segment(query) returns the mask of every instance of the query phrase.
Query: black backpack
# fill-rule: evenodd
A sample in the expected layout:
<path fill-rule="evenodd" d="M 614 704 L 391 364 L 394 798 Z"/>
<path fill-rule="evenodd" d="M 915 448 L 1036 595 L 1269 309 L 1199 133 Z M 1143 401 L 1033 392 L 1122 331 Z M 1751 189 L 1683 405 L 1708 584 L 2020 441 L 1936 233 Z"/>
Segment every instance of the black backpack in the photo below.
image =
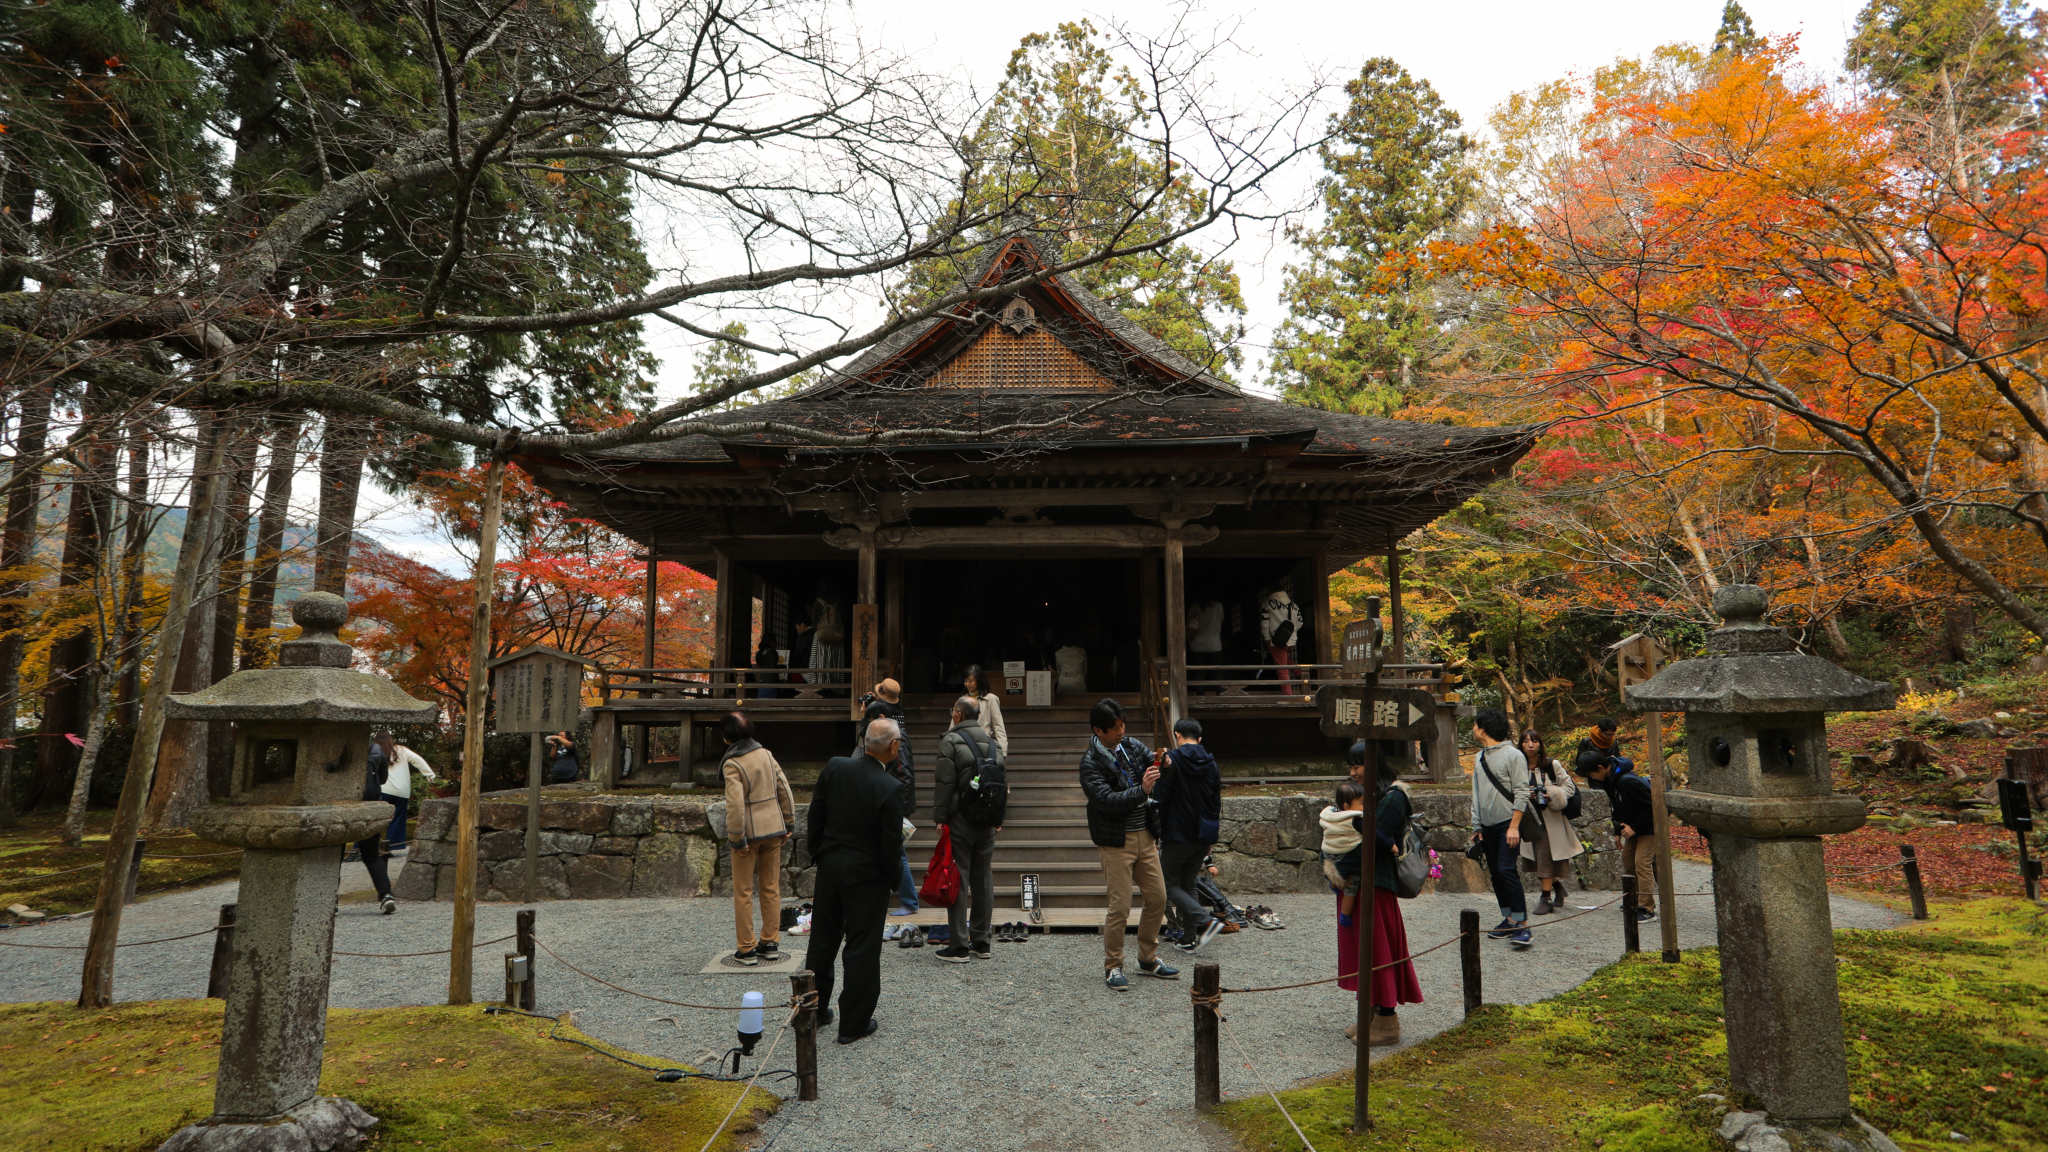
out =
<path fill-rule="evenodd" d="M 976 757 L 975 769 L 968 778 L 956 784 L 957 813 L 971 824 L 982 827 L 998 827 L 1004 822 L 1008 793 L 1005 766 L 992 739 L 985 751 L 964 728 L 960 734 Z"/>

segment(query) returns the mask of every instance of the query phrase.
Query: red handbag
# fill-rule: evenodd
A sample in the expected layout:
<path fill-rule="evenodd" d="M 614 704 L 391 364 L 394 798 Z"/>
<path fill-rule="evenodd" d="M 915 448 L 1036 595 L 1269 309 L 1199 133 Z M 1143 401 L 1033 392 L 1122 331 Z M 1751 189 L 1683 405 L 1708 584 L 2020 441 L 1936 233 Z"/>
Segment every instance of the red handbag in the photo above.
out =
<path fill-rule="evenodd" d="M 919 892 L 921 903 L 949 909 L 957 903 L 961 895 L 962 881 L 960 872 L 952 857 L 949 826 L 941 824 L 938 829 L 938 839 Z"/>

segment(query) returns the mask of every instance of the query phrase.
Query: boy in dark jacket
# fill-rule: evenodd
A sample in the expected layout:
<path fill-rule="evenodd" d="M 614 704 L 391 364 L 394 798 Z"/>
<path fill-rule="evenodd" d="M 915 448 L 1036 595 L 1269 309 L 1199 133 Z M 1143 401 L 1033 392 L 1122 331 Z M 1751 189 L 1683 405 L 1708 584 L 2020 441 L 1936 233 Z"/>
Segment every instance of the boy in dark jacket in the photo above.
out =
<path fill-rule="evenodd" d="M 1659 861 L 1657 842 L 1654 833 L 1654 813 L 1651 782 L 1619 766 L 1626 761 L 1618 762 L 1596 747 L 1579 752 L 1577 770 L 1590 782 L 1606 793 L 1610 801 L 1611 821 L 1617 844 L 1623 854 L 1622 866 L 1625 873 L 1633 874 L 1638 880 L 1638 922 L 1655 918 L 1656 869 Z"/>
<path fill-rule="evenodd" d="M 1198 721 L 1185 717 L 1174 724 L 1172 734 L 1173 747 L 1161 769 L 1159 781 L 1152 794 L 1161 814 L 1160 854 L 1168 898 L 1180 911 L 1186 938 L 1177 946 L 1193 953 L 1223 931 L 1223 924 L 1211 916 L 1195 891 L 1203 861 L 1220 830 L 1221 772 L 1212 754 L 1201 744 L 1202 728 Z"/>
<path fill-rule="evenodd" d="M 1089 721 L 1093 735 L 1079 765 L 1078 779 L 1085 795 L 1090 838 L 1099 850 L 1106 887 L 1106 909 L 1103 937 L 1106 987 L 1115 991 L 1128 991 L 1123 958 L 1132 882 L 1136 881 L 1144 898 L 1139 927 L 1139 971 L 1145 975 L 1169 979 L 1177 978 L 1180 972 L 1157 958 L 1157 944 L 1166 904 L 1166 888 L 1157 845 L 1160 826 L 1158 807 L 1151 799 L 1162 772 L 1151 750 L 1127 733 L 1122 705 L 1113 698 L 1104 698 L 1092 708 Z"/>

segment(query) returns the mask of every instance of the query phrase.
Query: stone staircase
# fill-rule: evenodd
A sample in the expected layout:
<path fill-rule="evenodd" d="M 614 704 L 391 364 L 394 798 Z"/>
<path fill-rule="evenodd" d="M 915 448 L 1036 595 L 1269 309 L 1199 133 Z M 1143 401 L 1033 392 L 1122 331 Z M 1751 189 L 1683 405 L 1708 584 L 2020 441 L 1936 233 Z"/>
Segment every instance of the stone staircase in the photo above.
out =
<path fill-rule="evenodd" d="M 1043 909 L 1102 909 L 1105 897 L 1098 854 L 1088 835 L 1084 796 L 1078 781 L 1078 764 L 1090 738 L 1088 717 L 1089 703 L 1060 703 L 1051 708 L 1025 709 L 1020 704 L 1004 708 L 1010 748 L 1005 766 L 1011 791 L 1007 816 L 993 856 L 997 909 L 1019 908 L 1022 874 L 1037 873 Z M 933 769 L 937 748 L 948 722 L 946 706 L 906 708 L 917 762 L 917 832 L 908 844 L 912 873 L 921 881 L 937 839 L 931 816 Z M 1159 742 L 1136 699 L 1124 699 L 1129 734 L 1156 748 Z"/>

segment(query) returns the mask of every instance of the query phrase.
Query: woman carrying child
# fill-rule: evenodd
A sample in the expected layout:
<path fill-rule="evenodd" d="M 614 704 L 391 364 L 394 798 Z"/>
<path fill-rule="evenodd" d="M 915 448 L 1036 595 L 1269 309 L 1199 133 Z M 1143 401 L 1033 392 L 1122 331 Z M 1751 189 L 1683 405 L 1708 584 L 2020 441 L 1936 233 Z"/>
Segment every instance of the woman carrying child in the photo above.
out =
<path fill-rule="evenodd" d="M 1423 1002 L 1407 940 L 1405 923 L 1395 888 L 1395 865 L 1413 810 L 1406 791 L 1398 782 L 1398 764 L 1382 757 L 1379 764 L 1374 801 L 1374 944 L 1370 985 L 1374 1014 L 1367 1041 L 1373 1047 L 1399 1043 L 1398 1004 Z M 1359 967 L 1355 910 L 1362 864 L 1366 790 L 1361 783 L 1346 781 L 1338 785 L 1334 805 L 1321 813 L 1325 870 L 1338 897 L 1339 958 L 1340 987 L 1356 992 Z M 1369 747 L 1361 740 L 1350 749 L 1350 763 L 1363 766 Z M 1355 1022 L 1346 1028 L 1347 1038 L 1357 1041 Z"/>
<path fill-rule="evenodd" d="M 1519 850 L 1519 869 L 1537 876 L 1542 886 L 1542 896 L 1532 912 L 1536 915 L 1547 915 L 1564 908 L 1565 878 L 1573 874 L 1572 860 L 1585 851 L 1565 811 L 1577 789 L 1568 767 L 1548 756 L 1541 734 L 1531 728 L 1522 732 L 1518 745 L 1529 765 L 1533 785 L 1541 787 L 1544 794 L 1540 820 L 1525 820 L 1522 826 L 1538 834 L 1524 834 Z"/>

